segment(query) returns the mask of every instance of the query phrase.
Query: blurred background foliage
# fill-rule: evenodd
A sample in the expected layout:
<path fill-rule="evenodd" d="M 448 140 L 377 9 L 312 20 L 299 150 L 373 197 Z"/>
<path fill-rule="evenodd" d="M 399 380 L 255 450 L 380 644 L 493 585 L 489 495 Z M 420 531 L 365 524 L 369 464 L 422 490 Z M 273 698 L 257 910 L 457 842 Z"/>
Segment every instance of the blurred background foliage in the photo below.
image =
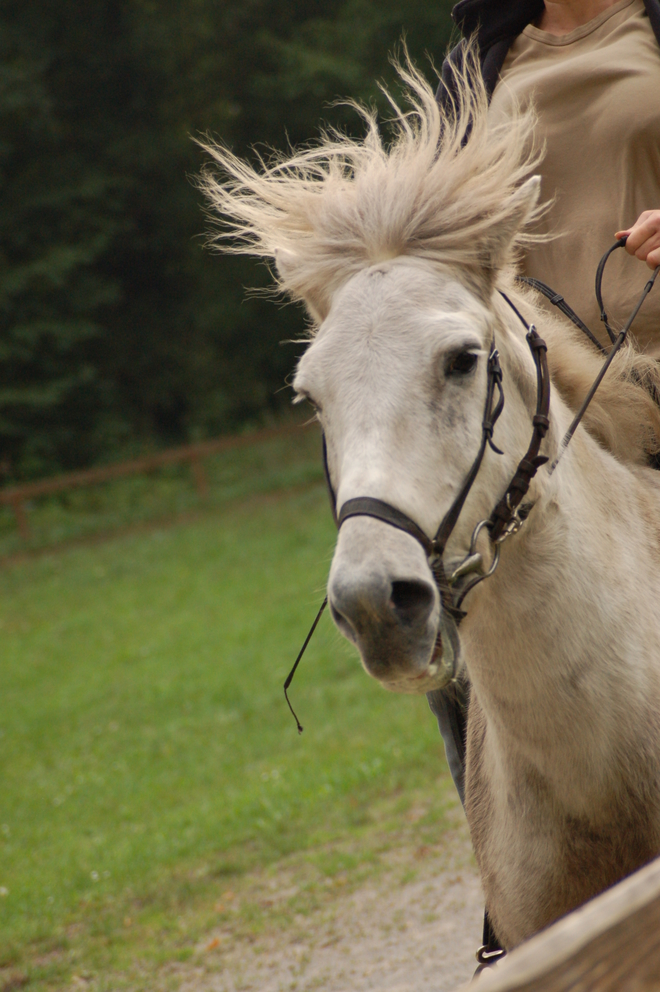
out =
<path fill-rule="evenodd" d="M 245 287 L 268 284 L 268 270 L 244 260 L 213 257 L 203 249 L 204 222 L 199 196 L 190 181 L 203 161 L 191 137 L 206 131 L 248 156 L 252 145 L 283 147 L 313 138 L 322 120 L 350 129 L 357 126 L 353 113 L 330 104 L 340 95 L 378 101 L 377 79 L 393 79 L 387 57 L 405 31 L 412 56 L 422 63 L 427 51 L 439 64 L 451 34 L 450 2 L 416 3 L 409 0 L 62 0 L 0 0 L 0 482 L 10 482 L 115 459 L 148 447 L 182 443 L 271 419 L 289 400 L 280 389 L 295 359 L 296 347 L 279 343 L 300 333 L 304 317 L 295 307 L 279 308 L 262 299 L 246 298 Z"/>

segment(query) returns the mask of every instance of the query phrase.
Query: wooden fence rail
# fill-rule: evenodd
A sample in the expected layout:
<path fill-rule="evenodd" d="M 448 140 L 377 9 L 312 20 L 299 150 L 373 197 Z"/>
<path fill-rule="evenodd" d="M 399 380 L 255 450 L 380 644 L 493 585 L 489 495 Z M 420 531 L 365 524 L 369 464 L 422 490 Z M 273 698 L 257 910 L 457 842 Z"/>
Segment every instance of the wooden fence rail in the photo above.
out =
<path fill-rule="evenodd" d="M 24 503 L 38 497 L 96 484 L 123 477 L 146 473 L 167 465 L 189 462 L 196 487 L 201 497 L 208 495 L 208 481 L 203 462 L 206 457 L 219 453 L 249 446 L 300 432 L 303 425 L 298 422 L 287 426 L 264 430 L 244 435 L 223 437 L 187 446 L 171 449 L 147 456 L 111 465 L 66 474 L 21 485 L 0 489 L 0 505 L 7 505 L 12 507 L 19 532 L 24 540 L 29 540 L 30 530 Z"/>
<path fill-rule="evenodd" d="M 489 971 L 485 972 L 463 989 L 477 992 L 658 992 L 660 988 L 660 857 L 628 878 L 520 946 Z"/>

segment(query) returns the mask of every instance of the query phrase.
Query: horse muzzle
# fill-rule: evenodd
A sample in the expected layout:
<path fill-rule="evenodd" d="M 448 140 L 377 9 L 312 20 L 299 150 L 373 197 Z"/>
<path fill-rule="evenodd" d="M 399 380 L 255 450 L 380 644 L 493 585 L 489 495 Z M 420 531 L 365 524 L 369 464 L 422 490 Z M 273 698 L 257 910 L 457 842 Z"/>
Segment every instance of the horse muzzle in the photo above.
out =
<path fill-rule="evenodd" d="M 391 691 L 406 693 L 426 693 L 447 683 L 454 669 L 453 647 L 443 635 L 440 598 L 422 546 L 413 537 L 378 520 L 367 517 L 355 517 L 345 522 L 340 531 L 328 583 L 328 601 L 333 619 L 340 632 L 358 648 L 365 670 Z"/>

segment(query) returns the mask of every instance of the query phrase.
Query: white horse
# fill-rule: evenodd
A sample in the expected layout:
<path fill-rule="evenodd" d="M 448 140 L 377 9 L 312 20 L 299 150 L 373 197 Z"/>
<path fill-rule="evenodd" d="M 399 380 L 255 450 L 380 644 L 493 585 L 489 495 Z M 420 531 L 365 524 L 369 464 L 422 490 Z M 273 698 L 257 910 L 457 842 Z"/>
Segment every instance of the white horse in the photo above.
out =
<path fill-rule="evenodd" d="M 657 855 L 660 847 L 660 473 L 648 467 L 648 454 L 660 449 L 660 415 L 639 380 L 655 375 L 651 363 L 629 350 L 615 362 L 575 438 L 551 473 L 564 432 L 600 365 L 600 356 L 569 327 L 537 310 L 530 295 L 515 288 L 512 265 L 526 225 L 538 215 L 532 116 L 519 114 L 504 126 L 489 125 L 485 95 L 476 78 L 460 80 L 460 104 L 444 119 L 424 78 L 409 66 L 401 71 L 413 109 L 404 114 L 394 103 L 396 139 L 386 147 L 371 113 L 365 112 L 367 135 L 360 141 L 325 133 L 318 145 L 254 169 L 221 147 L 208 147 L 218 165 L 203 177 L 205 192 L 224 219 L 220 244 L 274 261 L 280 288 L 305 303 L 311 318 L 310 342 L 294 377 L 297 397 L 313 403 L 326 436 L 328 467 L 339 507 L 356 496 L 381 499 L 409 516 L 431 537 L 457 494 L 480 446 L 489 347 L 493 338 L 500 355 L 506 403 L 493 435 L 502 456 L 488 449 L 445 552 L 446 569 L 465 557 L 474 525 L 491 514 L 529 443 L 537 379 L 521 322 L 497 291 L 502 289 L 547 341 L 553 380 L 550 427 L 541 451 L 550 458 L 531 484 L 526 524 L 502 545 L 499 569 L 467 595 L 460 634 L 470 694 L 465 808 L 491 918 L 502 944 L 509 949 Z M 379 520 L 357 515 L 341 526 L 328 583 L 329 605 L 338 628 L 358 647 L 366 671 L 393 691 L 423 693 L 439 686 L 436 641 L 442 608 L 425 552 L 414 537 Z M 495 552 L 484 529 L 478 546 L 487 565 Z"/>

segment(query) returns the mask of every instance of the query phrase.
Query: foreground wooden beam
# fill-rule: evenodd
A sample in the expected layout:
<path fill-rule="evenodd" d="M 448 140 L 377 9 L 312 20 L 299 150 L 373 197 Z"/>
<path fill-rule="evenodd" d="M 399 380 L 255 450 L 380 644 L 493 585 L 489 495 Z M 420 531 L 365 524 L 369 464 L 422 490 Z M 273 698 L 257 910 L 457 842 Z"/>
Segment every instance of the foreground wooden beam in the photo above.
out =
<path fill-rule="evenodd" d="M 656 992 L 660 989 L 660 857 L 639 871 L 536 936 L 514 951 L 492 970 L 485 972 L 468 985 L 470 992 L 517 992 L 522 989 L 531 992 Z"/>

